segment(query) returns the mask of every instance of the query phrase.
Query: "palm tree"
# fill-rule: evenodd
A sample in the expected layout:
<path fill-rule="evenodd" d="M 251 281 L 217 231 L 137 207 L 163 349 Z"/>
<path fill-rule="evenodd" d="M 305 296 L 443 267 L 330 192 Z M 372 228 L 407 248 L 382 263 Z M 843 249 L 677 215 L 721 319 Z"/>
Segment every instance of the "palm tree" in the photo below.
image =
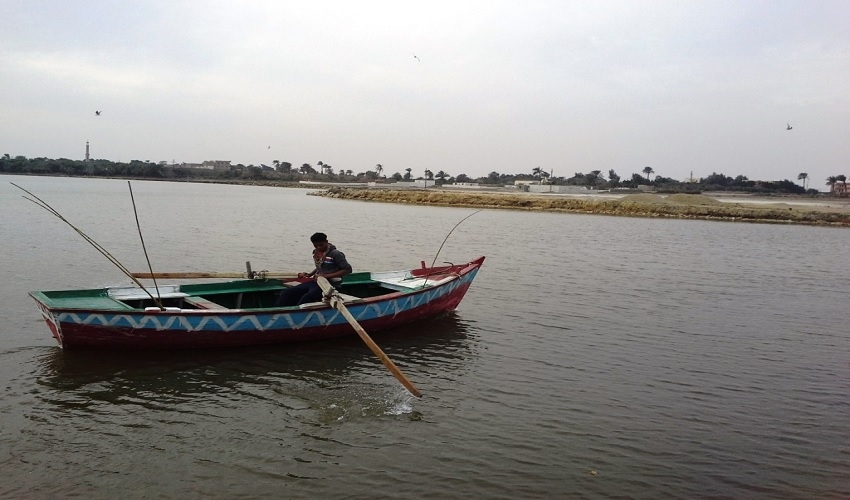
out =
<path fill-rule="evenodd" d="M 412 168 L 407 168 L 405 169 L 406 173 L 404 176 L 404 180 L 410 180 L 411 178 L 411 174 Z"/>
<path fill-rule="evenodd" d="M 425 179 L 429 180 L 432 179 L 433 179 L 433 173 L 429 169 L 425 169 L 424 174 Z"/>
<path fill-rule="evenodd" d="M 319 168 L 319 173 L 323 174 L 326 173 L 330 174 L 331 172 L 331 166 L 327 164 L 325 164 L 321 161 L 317 161 L 317 165 Z"/>
<path fill-rule="evenodd" d="M 381 164 L 376 164 L 375 170 L 377 175 L 379 176 L 382 174 L 383 170 L 383 168 Z"/>
<path fill-rule="evenodd" d="M 654 173 L 654 171 L 650 166 L 646 166 L 643 170 L 643 171 L 646 175 L 647 181 L 650 182 L 651 182 L 650 178 L 649 176 Z"/>
<path fill-rule="evenodd" d="M 830 188 L 830 193 L 834 193 L 834 187 L 838 180 L 836 176 L 828 176 L 826 184 L 831 187 Z"/>
<path fill-rule="evenodd" d="M 531 170 L 534 177 L 540 177 L 542 172 L 543 172 L 541 167 L 538 166 Z"/>
<path fill-rule="evenodd" d="M 447 178 L 450 175 L 440 169 L 435 176 L 435 178 L 439 179 L 441 182 L 441 184 L 445 183 L 446 176 Z"/>
<path fill-rule="evenodd" d="M 804 172 L 798 174 L 798 180 L 802 180 L 804 189 L 806 189 L 807 185 L 806 183 L 808 176 L 808 174 Z"/>

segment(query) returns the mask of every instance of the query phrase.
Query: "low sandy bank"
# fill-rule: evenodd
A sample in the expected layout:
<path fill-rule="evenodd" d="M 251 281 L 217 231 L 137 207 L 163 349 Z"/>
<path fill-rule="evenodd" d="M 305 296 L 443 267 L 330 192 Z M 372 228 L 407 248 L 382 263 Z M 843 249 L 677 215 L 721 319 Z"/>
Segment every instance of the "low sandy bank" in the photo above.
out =
<path fill-rule="evenodd" d="M 750 198 L 745 201 L 720 200 L 714 197 L 703 195 L 675 194 L 666 196 L 651 194 L 632 194 L 617 198 L 580 198 L 525 194 L 451 192 L 432 189 L 426 190 L 403 190 L 352 188 L 332 188 L 310 194 L 342 199 L 394 203 L 501 209 L 530 210 L 640 217 L 662 217 L 746 222 L 795 224 L 850 227 L 850 204 L 844 202 L 808 204 L 782 199 L 757 200 Z"/>

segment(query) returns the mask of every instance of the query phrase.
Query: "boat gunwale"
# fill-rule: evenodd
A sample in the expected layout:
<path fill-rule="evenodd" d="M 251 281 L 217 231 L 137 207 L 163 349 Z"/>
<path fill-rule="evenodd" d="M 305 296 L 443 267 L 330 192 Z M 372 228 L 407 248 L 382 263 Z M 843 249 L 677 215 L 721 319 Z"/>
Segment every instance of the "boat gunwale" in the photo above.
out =
<path fill-rule="evenodd" d="M 163 310 L 156 308 L 134 308 L 108 294 L 110 287 L 96 289 L 62 290 L 28 292 L 31 297 L 53 314 L 62 313 L 78 313 L 82 312 L 95 313 L 155 315 L 172 315 L 176 316 L 193 315 L 225 316 L 251 314 L 293 314 L 305 311 L 317 311 L 333 308 L 328 304 L 321 302 L 310 303 L 300 306 L 294 306 L 247 308 L 194 309 L 174 308 Z M 359 298 L 344 303 L 353 307 L 373 304 L 406 296 L 413 296 L 446 286 L 483 265 L 483 256 L 461 265 L 463 268 L 454 273 L 441 272 L 433 276 L 444 276 L 440 281 L 403 291 L 395 291 L 385 294 L 371 297 Z M 54 300 L 47 293 L 65 293 L 101 292 L 101 295 L 92 295 L 92 298 L 109 298 L 117 304 L 128 306 L 111 309 L 87 307 L 66 307 L 50 304 Z M 255 280 L 234 280 L 219 283 L 223 285 L 233 283 L 251 283 Z M 179 292 L 174 299 L 198 295 Z M 378 272 L 380 273 L 410 273 L 410 270 Z M 138 287 L 121 287 L 116 288 L 138 288 Z M 240 292 L 221 292 L 223 294 Z M 179 287 L 183 285 L 165 285 Z M 382 283 L 379 279 L 374 283 Z M 197 285 L 196 282 L 188 285 Z"/>

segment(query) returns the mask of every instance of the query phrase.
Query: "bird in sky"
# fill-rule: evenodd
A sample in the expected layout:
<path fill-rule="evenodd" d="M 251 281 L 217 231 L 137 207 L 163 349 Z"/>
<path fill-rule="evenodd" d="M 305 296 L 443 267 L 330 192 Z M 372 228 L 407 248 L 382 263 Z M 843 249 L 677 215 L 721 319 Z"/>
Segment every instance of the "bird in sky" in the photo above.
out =
<path fill-rule="evenodd" d="M 421 61 L 416 54 L 411 53 L 414 59 L 416 59 L 418 62 L 422 62 Z"/>
<path fill-rule="evenodd" d="M 786 130 L 792 130 L 793 128 L 788 122 L 786 125 Z"/>
<path fill-rule="evenodd" d="M 100 116 L 101 115 L 101 111 L 100 110 L 96 110 L 95 112 L 96 116 Z"/>

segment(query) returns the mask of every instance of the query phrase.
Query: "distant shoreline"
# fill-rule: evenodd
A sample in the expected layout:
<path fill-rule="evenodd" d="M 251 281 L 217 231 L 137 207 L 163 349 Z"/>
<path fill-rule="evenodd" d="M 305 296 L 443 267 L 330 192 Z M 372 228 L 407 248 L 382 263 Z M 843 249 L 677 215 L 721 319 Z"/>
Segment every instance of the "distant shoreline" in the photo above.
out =
<path fill-rule="evenodd" d="M 436 189 L 408 190 L 369 188 L 350 188 L 334 187 L 326 190 L 314 191 L 312 195 L 351 200 L 425 205 L 592 214 L 635 217 L 653 217 L 781 224 L 793 224 L 850 228 L 850 200 L 826 199 L 816 201 L 807 197 L 793 197 L 787 196 L 771 198 L 726 195 L 682 194 L 662 195 L 646 193 L 616 196 L 556 196 L 524 193 L 460 192 Z"/>
<path fill-rule="evenodd" d="M 223 180 L 191 179 L 165 179 L 47 175 L 2 172 L 7 175 L 63 177 L 164 182 L 180 182 L 308 189 L 311 195 L 361 201 L 423 205 L 594 214 L 615 216 L 671 218 L 838 227 L 850 227 L 850 199 L 820 196 L 792 195 L 765 195 L 736 192 L 713 192 L 701 194 L 665 194 L 643 193 L 621 194 L 602 192 L 589 192 L 585 194 L 545 194 L 495 190 L 489 191 L 476 191 L 439 188 L 397 188 L 389 186 L 368 187 L 344 187 L 330 184 L 316 184 L 306 185 L 295 182 L 240 179 Z"/>

